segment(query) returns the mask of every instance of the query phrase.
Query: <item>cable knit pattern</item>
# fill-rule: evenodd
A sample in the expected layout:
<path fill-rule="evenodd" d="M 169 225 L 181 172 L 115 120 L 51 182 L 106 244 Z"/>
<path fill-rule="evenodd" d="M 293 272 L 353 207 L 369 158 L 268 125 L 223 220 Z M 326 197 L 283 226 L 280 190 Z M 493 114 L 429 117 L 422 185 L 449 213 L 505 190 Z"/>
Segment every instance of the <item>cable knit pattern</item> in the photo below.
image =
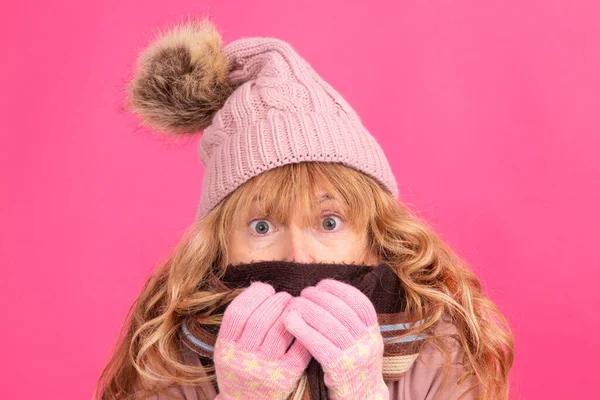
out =
<path fill-rule="evenodd" d="M 287 42 L 274 38 L 244 38 L 231 42 L 221 50 L 232 64 L 229 79 L 235 89 L 222 108 L 216 113 L 210 126 L 205 129 L 199 144 L 200 159 L 205 168 L 198 218 L 204 216 L 222 199 L 247 180 L 267 170 L 287 164 L 306 161 L 339 162 L 356 169 L 374 178 L 395 197 L 399 196 L 397 186 L 389 164 L 379 144 L 363 125 L 358 115 L 339 93 L 318 75 L 307 61 L 301 58 Z"/>

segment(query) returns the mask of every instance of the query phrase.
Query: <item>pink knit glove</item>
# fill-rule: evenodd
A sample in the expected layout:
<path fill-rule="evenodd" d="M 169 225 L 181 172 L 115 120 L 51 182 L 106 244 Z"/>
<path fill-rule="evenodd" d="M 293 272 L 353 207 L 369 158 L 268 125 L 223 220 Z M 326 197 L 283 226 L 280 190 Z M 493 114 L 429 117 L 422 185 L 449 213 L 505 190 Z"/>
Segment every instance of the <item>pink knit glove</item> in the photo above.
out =
<path fill-rule="evenodd" d="M 235 298 L 225 311 L 215 346 L 214 361 L 219 391 L 218 399 L 286 399 L 296 388 L 299 380 L 310 360 L 310 354 L 298 341 L 290 347 L 294 337 L 285 329 L 283 317 L 292 296 L 284 291 L 275 294 L 275 290 L 268 284 L 256 282 Z"/>
<path fill-rule="evenodd" d="M 324 371 L 324 380 L 329 392 L 329 397 L 333 399 L 389 399 L 389 391 L 382 378 L 383 342 L 378 325 L 376 312 L 370 300 L 361 292 L 352 286 L 328 278 L 315 286 L 304 289 L 300 296 L 291 300 L 289 309 L 285 317 L 285 326 L 310 352 L 321 365 Z"/>

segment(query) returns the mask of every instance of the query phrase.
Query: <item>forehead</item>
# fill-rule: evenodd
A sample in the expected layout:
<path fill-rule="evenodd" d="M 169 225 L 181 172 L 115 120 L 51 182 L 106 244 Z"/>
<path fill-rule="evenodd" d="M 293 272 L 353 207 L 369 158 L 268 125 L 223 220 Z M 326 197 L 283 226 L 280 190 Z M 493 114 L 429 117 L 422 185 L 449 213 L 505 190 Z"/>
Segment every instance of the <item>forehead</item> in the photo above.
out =
<path fill-rule="evenodd" d="M 286 223 L 292 218 L 299 219 L 307 224 L 314 224 L 315 217 L 321 214 L 325 208 L 333 208 L 344 216 L 347 221 L 351 220 L 352 225 L 362 226 L 366 222 L 370 215 L 374 215 L 374 200 L 371 182 L 362 174 L 340 164 L 298 163 L 300 164 L 288 164 L 265 172 L 253 178 L 232 192 L 223 211 L 224 223 L 232 222 L 234 216 L 248 217 L 249 214 L 269 217 L 273 222 Z"/>
<path fill-rule="evenodd" d="M 246 204 L 241 204 L 241 207 L 237 207 L 235 212 L 237 220 L 260 217 L 268 217 L 279 223 L 287 223 L 293 220 L 298 220 L 300 224 L 308 226 L 314 223 L 314 218 L 320 214 L 324 206 L 333 206 L 342 213 L 346 213 L 345 207 L 330 193 L 320 191 L 311 195 L 283 199 L 266 196 L 256 195 Z"/>

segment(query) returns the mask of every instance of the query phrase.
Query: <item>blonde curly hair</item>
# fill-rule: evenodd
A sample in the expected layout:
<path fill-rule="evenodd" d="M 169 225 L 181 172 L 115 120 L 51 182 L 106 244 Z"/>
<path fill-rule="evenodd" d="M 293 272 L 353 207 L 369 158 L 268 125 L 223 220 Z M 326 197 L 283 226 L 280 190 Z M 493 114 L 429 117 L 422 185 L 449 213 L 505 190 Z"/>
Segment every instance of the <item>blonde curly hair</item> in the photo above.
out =
<path fill-rule="evenodd" d="M 228 264 L 227 248 L 229 232 L 235 213 L 247 212 L 252 199 L 260 197 L 264 213 L 278 222 L 285 222 L 292 208 L 303 210 L 305 224 L 313 224 L 316 207 L 314 196 L 321 189 L 339 202 L 345 215 L 351 216 L 352 228 L 367 232 L 369 243 L 381 259 L 394 268 L 405 287 L 409 322 L 425 321 L 414 326 L 406 335 L 431 332 L 435 322 L 444 316 L 456 327 L 456 333 L 450 336 L 463 348 L 462 374 L 458 382 L 473 376 L 476 384 L 468 389 L 482 399 L 508 399 L 508 376 L 514 360 L 514 341 L 509 325 L 497 307 L 483 292 L 480 281 L 461 258 L 405 203 L 395 200 L 370 177 L 344 165 L 335 163 L 306 162 L 286 165 L 264 172 L 242 185 L 216 206 L 208 215 L 191 226 L 170 257 L 147 280 L 140 295 L 130 309 L 111 358 L 101 374 L 93 399 L 133 399 L 136 388 L 142 381 L 146 395 L 150 395 L 166 387 L 182 384 L 195 385 L 215 380 L 214 369 L 184 365 L 179 356 L 178 333 L 182 320 L 194 314 L 205 324 L 219 324 L 221 316 L 212 314 L 220 302 L 231 300 L 237 293 L 216 293 L 208 289 L 207 280 L 211 266 L 223 272 Z M 449 359 L 449 350 L 440 336 L 430 335 L 426 340 L 432 343 Z"/>

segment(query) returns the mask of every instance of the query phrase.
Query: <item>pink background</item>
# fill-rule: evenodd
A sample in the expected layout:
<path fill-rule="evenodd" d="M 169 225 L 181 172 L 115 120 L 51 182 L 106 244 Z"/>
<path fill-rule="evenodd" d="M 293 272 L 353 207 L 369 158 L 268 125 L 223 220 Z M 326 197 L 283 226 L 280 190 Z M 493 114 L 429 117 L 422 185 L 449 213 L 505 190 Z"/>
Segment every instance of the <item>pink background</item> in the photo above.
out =
<path fill-rule="evenodd" d="M 404 199 L 413 204 L 472 265 L 492 297 L 512 323 L 516 337 L 516 361 L 512 374 L 511 399 L 595 398 L 600 340 L 598 227 L 600 196 L 600 100 L 600 7 L 596 1 L 567 0 L 491 1 L 209 1 L 27 1 L 3 3 L 1 72 L 0 201 L 0 299 L 3 305 L 1 337 L 0 399 L 88 399 L 127 311 L 149 273 L 167 256 L 195 216 L 203 171 L 196 153 L 197 138 L 181 144 L 157 140 L 137 126 L 137 120 L 121 112 L 122 88 L 132 71 L 136 54 L 152 37 L 152 30 L 207 11 L 221 28 L 226 43 L 243 36 L 274 36 L 289 41 L 354 107 L 390 157 Z"/>

